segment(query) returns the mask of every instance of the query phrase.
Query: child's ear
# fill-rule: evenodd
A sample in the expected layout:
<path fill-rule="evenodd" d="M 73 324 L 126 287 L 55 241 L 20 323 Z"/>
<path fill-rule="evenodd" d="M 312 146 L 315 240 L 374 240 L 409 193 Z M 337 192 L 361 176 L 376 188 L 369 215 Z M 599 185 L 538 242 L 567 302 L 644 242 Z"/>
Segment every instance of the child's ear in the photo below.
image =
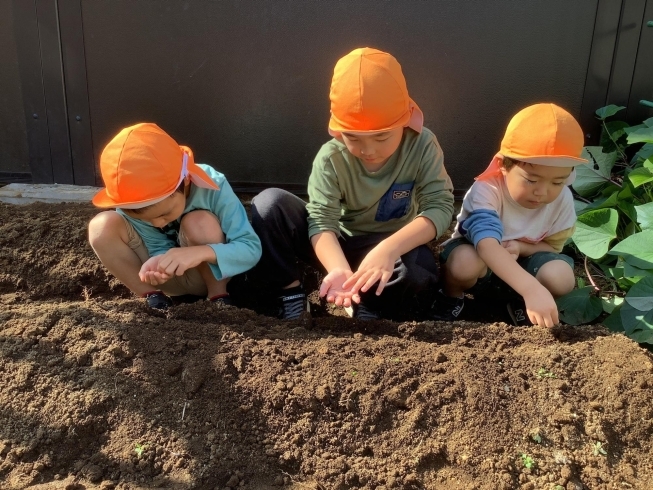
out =
<path fill-rule="evenodd" d="M 507 175 L 508 171 L 505 167 L 503 158 L 500 158 L 498 162 L 500 171 L 504 177 Z"/>

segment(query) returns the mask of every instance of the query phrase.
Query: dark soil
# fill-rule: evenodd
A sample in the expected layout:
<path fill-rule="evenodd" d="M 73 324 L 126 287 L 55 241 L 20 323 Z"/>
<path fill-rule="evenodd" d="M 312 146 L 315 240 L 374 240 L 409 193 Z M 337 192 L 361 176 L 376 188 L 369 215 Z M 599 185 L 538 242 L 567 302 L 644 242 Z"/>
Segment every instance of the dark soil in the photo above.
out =
<path fill-rule="evenodd" d="M 603 327 L 514 328 L 503 323 L 361 322 L 333 315 L 322 305 L 316 317 L 288 323 L 247 310 L 201 302 L 174 306 L 166 315 L 149 311 L 102 268 L 86 241 L 86 224 L 97 210 L 83 205 L 31 205 L 22 207 L 0 204 L 0 488 L 71 489 L 95 488 L 310 489 L 653 489 L 653 357 L 623 335 L 612 334 Z"/>

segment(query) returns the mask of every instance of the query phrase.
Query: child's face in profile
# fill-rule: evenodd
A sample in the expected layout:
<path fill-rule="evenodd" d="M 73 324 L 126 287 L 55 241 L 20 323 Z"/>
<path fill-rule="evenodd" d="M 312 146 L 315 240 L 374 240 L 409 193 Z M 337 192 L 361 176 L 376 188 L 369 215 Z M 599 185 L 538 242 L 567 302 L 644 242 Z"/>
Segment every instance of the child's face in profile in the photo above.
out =
<path fill-rule="evenodd" d="M 573 169 L 566 167 L 554 167 L 522 162 L 518 162 L 508 170 L 503 166 L 501 170 L 505 178 L 508 191 L 513 200 L 523 207 L 530 209 L 536 209 L 552 202 L 557 198 L 565 187 L 565 182 Z"/>
<path fill-rule="evenodd" d="M 399 127 L 388 131 L 373 133 L 359 133 L 351 132 L 341 133 L 342 139 L 350 153 L 361 160 L 362 163 L 367 170 L 373 172 L 378 170 L 383 167 L 390 157 L 398 148 L 402 139 L 404 128 Z"/>
<path fill-rule="evenodd" d="M 158 203 L 147 207 L 137 213 L 133 210 L 125 209 L 122 210 L 130 217 L 148 222 L 158 228 L 163 228 L 168 224 L 178 219 L 182 214 L 186 206 L 186 198 L 185 193 L 175 191 L 174 193 Z"/>

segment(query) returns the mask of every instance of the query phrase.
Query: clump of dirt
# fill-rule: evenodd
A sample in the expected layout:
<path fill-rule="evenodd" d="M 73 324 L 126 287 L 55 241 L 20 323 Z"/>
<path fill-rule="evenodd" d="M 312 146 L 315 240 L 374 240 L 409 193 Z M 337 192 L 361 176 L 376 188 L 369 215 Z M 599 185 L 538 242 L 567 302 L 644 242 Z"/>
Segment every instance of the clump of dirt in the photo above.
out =
<path fill-rule="evenodd" d="M 91 488 L 322 489 L 650 489 L 653 482 L 653 356 L 635 343 L 600 326 L 544 328 L 515 328 L 502 323 L 362 322 L 327 314 L 288 323 L 248 310 L 202 302 L 175 306 L 166 313 L 151 312 L 107 274 L 85 241 L 85 225 L 95 212 L 90 206 L 63 205 L 0 206 L 0 479 L 2 488 L 73 489 Z"/>

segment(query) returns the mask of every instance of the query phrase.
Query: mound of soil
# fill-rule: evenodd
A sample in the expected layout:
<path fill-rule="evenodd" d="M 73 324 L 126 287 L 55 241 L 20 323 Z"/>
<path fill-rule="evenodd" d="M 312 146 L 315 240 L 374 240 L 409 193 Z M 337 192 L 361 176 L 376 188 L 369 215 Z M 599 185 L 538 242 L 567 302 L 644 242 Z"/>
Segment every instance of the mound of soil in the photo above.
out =
<path fill-rule="evenodd" d="M 0 204 L 0 488 L 71 489 L 95 488 L 318 489 L 649 489 L 653 487 L 653 356 L 637 344 L 602 327 L 514 328 L 503 323 L 361 322 L 323 312 L 320 316 L 287 323 L 249 310 L 200 302 L 175 306 L 165 314 L 149 311 L 102 268 L 86 241 L 85 225 L 96 210 L 80 205 L 31 205 L 22 207 Z"/>

